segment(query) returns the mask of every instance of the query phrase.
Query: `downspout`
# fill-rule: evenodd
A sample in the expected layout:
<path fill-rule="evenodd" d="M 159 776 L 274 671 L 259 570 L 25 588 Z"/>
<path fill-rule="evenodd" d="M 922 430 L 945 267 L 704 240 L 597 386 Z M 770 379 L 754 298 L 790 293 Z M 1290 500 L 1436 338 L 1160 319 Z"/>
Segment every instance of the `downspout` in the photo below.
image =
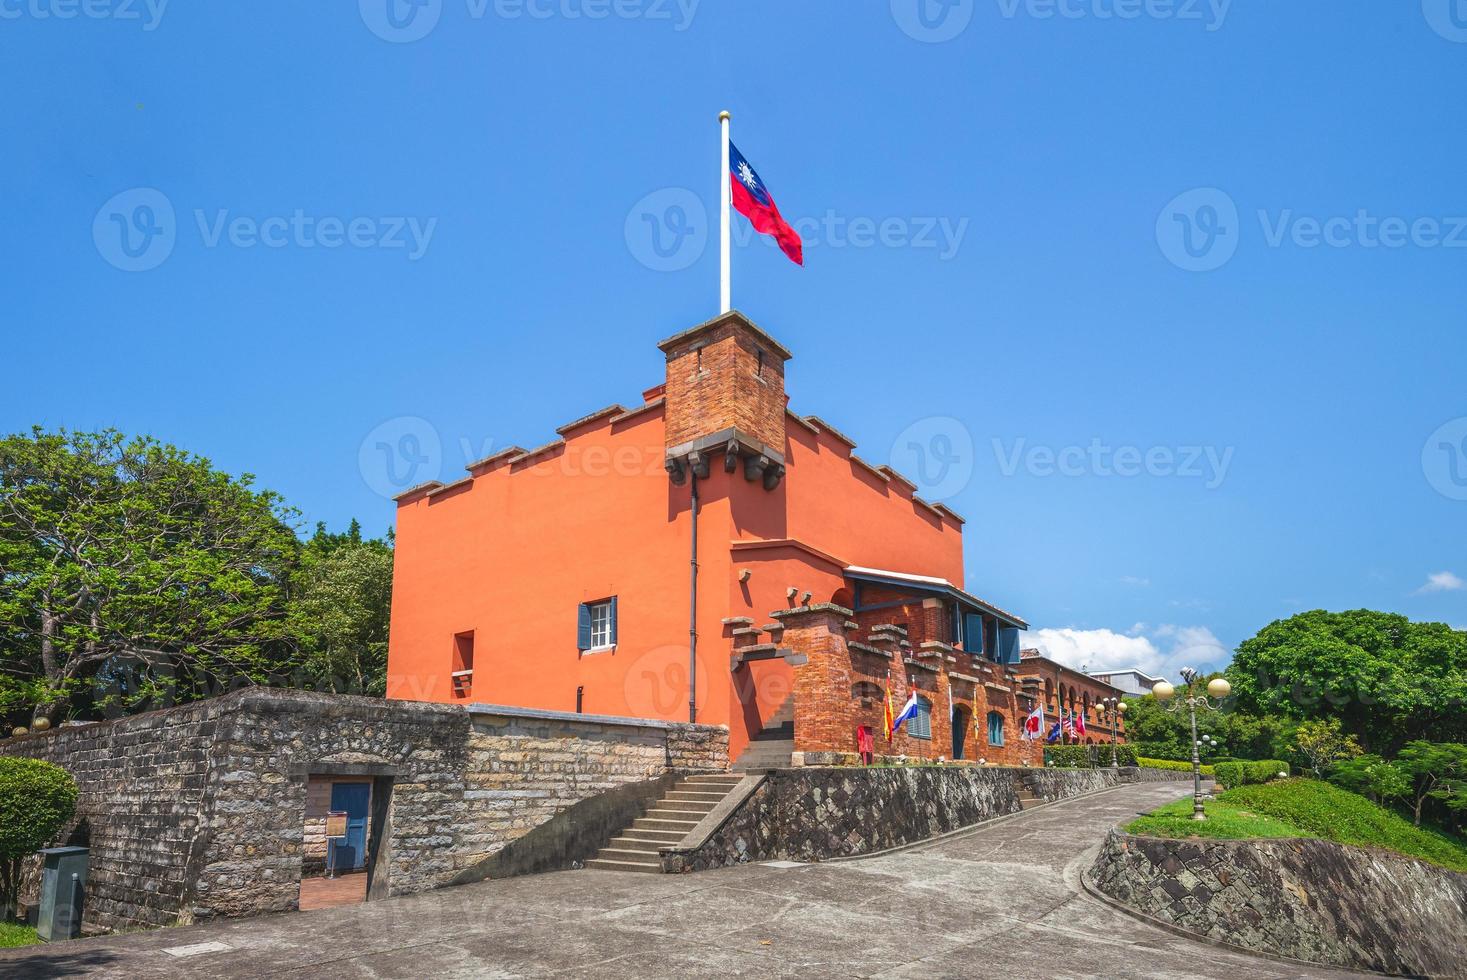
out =
<path fill-rule="evenodd" d="M 698 524 L 699 504 L 698 475 L 695 468 L 691 467 L 691 504 L 690 508 L 691 526 L 690 577 L 689 658 L 689 723 L 696 723 L 697 709 L 696 696 L 697 600 L 698 588 Z"/>

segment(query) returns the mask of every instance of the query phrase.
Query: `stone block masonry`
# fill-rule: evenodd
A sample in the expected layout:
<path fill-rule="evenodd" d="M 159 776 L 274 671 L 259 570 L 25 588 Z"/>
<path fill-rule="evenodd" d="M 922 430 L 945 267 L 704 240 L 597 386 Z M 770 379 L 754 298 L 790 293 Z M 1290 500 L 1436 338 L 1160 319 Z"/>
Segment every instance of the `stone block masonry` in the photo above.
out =
<path fill-rule="evenodd" d="M 1090 874 L 1094 886 L 1110 897 L 1146 915 L 1203 936 L 1247 949 L 1325 964 L 1411 976 L 1467 976 L 1467 876 L 1388 852 L 1308 839 L 1250 840 L 1177 840 L 1132 836 L 1115 830 L 1106 838 Z"/>
<path fill-rule="evenodd" d="M 900 767 L 809 767 L 772 771 L 755 791 L 701 842 L 664 852 L 664 869 L 671 872 L 704 870 L 753 861 L 781 859 L 807 862 L 866 854 L 912 843 L 1022 810 L 1018 791 L 1022 784 L 1048 803 L 1138 780 L 1136 769 L 1046 770 L 983 766 L 904 766 Z"/>
<path fill-rule="evenodd" d="M 372 897 L 413 893 L 445 885 L 574 804 L 609 791 L 680 772 L 726 769 L 728 732 L 722 728 L 483 706 L 458 706 L 251 688 L 205 702 L 84 726 L 67 727 L 0 743 L 0 753 L 45 759 L 71 770 L 79 785 L 78 821 L 65 838 L 92 848 L 84 929 L 89 932 L 184 923 L 212 917 L 253 915 L 296 908 L 302 871 L 313 863 L 311 776 L 371 780 L 375 800 L 391 802 L 370 818 L 383 829 L 372 870 Z"/>

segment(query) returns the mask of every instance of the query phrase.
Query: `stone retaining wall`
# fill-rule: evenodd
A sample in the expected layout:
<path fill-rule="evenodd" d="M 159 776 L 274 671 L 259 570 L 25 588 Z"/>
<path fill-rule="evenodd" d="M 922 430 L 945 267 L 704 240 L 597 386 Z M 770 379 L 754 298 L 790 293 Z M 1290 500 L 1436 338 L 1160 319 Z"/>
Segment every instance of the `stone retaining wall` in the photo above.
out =
<path fill-rule="evenodd" d="M 843 767 L 807 767 L 774 771 L 701 845 L 664 852 L 664 868 L 669 871 L 697 871 L 752 861 L 775 860 L 813 861 L 870 853 L 909 844 L 1007 814 L 1020 812 L 1018 786 L 1023 781 L 1041 800 L 1054 801 L 1137 780 L 1135 768 L 1084 770 L 1036 769 L 973 766 Z"/>
<path fill-rule="evenodd" d="M 1467 911 L 1467 876 L 1387 852 L 1307 839 L 1257 840 L 1176 840 L 1139 837 L 1113 831 L 1107 838 L 1091 872 L 1092 883 L 1109 896 L 1149 916 L 1208 937 L 1248 949 L 1330 965 L 1417 976 L 1467 976 L 1467 932 L 1462 927 Z"/>
<path fill-rule="evenodd" d="M 309 776 L 369 777 L 373 784 L 372 824 L 382 826 L 381 845 L 369 856 L 371 897 L 414 893 L 450 883 L 570 806 L 611 790 L 677 772 L 727 769 L 727 729 L 480 706 L 469 707 L 250 688 L 213 700 L 119 720 L 37 734 L 0 743 L 0 753 L 47 759 L 71 770 L 79 785 L 78 822 L 67 839 L 92 847 L 84 928 L 88 931 L 182 923 L 210 917 L 252 915 L 296 908 L 306 849 Z"/>

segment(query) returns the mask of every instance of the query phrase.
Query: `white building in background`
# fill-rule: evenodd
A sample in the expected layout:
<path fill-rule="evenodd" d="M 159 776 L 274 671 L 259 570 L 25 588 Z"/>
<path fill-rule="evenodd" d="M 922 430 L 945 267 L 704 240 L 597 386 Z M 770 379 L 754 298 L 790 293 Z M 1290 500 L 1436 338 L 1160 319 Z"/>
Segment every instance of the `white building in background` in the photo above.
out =
<path fill-rule="evenodd" d="M 1165 678 L 1151 675 L 1137 668 L 1124 669 L 1101 672 L 1089 671 L 1087 675 L 1133 695 L 1149 694 L 1153 686 Z"/>

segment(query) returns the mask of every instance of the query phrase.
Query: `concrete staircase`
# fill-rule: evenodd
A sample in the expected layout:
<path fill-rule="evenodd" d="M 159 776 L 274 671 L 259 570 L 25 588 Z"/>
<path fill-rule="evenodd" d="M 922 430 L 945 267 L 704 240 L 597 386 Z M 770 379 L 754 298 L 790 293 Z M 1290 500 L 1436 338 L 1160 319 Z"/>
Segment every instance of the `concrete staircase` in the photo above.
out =
<path fill-rule="evenodd" d="M 1043 799 L 1036 795 L 1026 780 L 1021 776 L 1015 776 L 1015 789 L 1022 811 L 1044 803 Z"/>
<path fill-rule="evenodd" d="M 791 695 L 765 723 L 763 730 L 753 738 L 733 766 L 736 771 L 756 771 L 789 767 L 794 749 L 794 716 L 793 695 Z"/>
<path fill-rule="evenodd" d="M 585 863 L 591 869 L 654 873 L 662 873 L 659 849 L 676 845 L 743 780 L 742 774 L 707 774 L 689 776 L 677 782 L 643 817 L 636 819 L 593 858 Z"/>

